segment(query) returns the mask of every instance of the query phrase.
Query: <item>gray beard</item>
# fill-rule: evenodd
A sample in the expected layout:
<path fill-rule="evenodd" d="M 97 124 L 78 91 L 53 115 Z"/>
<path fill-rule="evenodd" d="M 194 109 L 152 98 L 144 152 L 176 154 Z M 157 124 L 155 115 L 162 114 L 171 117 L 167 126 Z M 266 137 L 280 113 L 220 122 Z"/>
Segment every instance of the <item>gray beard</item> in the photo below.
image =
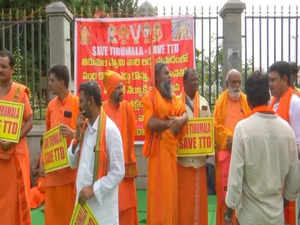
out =
<path fill-rule="evenodd" d="M 241 92 L 240 90 L 237 91 L 232 89 L 232 88 L 229 87 L 228 89 L 229 89 L 228 93 L 231 98 L 235 100 L 238 100 L 240 98 Z"/>
<path fill-rule="evenodd" d="M 169 81 L 163 81 L 165 82 L 161 82 L 159 86 L 160 91 L 163 97 L 168 99 L 171 100 L 172 98 L 172 89 L 171 82 Z"/>

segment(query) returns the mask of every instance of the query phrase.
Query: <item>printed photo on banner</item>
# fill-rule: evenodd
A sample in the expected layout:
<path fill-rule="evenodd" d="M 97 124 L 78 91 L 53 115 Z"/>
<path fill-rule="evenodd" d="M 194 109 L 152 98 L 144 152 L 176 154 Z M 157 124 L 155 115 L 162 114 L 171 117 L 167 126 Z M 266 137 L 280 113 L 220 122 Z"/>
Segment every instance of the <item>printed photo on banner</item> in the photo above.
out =
<path fill-rule="evenodd" d="M 67 150 L 66 138 L 62 136 L 60 130 L 60 126 L 56 126 L 43 134 L 43 139 L 42 154 L 44 166 L 45 173 L 47 173 L 55 171 L 69 166 L 69 161 L 68 157 Z"/>
<path fill-rule="evenodd" d="M 73 212 L 70 225 L 100 225 L 97 221 L 90 208 L 86 202 L 82 204 L 78 203 L 76 204 L 74 209 Z"/>
<path fill-rule="evenodd" d="M 182 81 L 184 72 L 187 68 L 195 66 L 194 29 L 194 21 L 193 17 L 186 16 L 184 17 L 175 17 L 117 18 L 91 19 L 75 19 L 75 77 L 76 89 L 78 90 L 79 84 L 88 80 L 97 80 L 102 90 L 104 90 L 102 81 L 105 71 L 110 70 L 120 73 L 123 79 L 124 93 L 124 99 L 130 101 L 134 108 L 136 114 L 137 122 L 136 140 L 144 140 L 143 117 L 143 109 L 140 99 L 154 84 L 154 67 L 155 63 L 162 62 L 168 64 L 173 88 L 175 94 L 180 94 L 183 88 Z M 107 94 L 102 92 L 104 99 L 107 99 Z"/>
<path fill-rule="evenodd" d="M 204 118 L 192 118 L 188 120 L 187 127 L 187 131 L 185 135 L 182 139 L 179 145 L 179 149 L 177 154 L 179 157 L 192 156 L 196 156 L 215 155 L 214 140 L 214 134 L 213 117 L 206 117 Z"/>
<path fill-rule="evenodd" d="M 24 109 L 24 105 L 23 103 L 11 102 L 10 101 L 0 100 L 0 138 L 1 140 L 15 143 L 18 143 L 20 138 L 20 134 L 22 126 L 23 114 Z"/>

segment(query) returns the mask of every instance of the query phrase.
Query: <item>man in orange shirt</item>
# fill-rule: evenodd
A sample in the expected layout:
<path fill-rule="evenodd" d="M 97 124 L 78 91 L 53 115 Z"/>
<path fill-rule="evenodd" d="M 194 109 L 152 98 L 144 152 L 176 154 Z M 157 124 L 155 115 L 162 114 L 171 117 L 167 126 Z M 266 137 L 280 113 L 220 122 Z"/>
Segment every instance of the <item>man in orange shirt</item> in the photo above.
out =
<path fill-rule="evenodd" d="M 216 103 L 214 112 L 216 145 L 216 185 L 217 201 L 216 224 L 219 225 L 224 225 L 224 214 L 226 209 L 225 200 L 225 195 L 227 187 L 227 182 L 231 152 L 232 141 L 234 129 L 238 121 L 244 118 L 251 111 L 247 103 L 247 99 L 245 94 L 241 92 L 241 73 L 234 69 L 228 71 L 226 78 L 226 84 L 227 88 L 219 97 Z"/>
<path fill-rule="evenodd" d="M 29 89 L 21 84 L 12 81 L 12 77 L 14 70 L 15 61 L 12 54 L 6 50 L 2 50 L 0 53 L 0 100 L 23 103 L 24 107 L 22 126 L 21 130 L 19 143 L 17 144 L 1 140 L 0 141 L 0 210 L 1 214 L 0 225 L 30 225 L 31 223 L 29 200 L 30 180 L 30 165 L 29 152 L 26 140 L 27 133 L 31 130 L 33 121 L 32 112 L 29 101 Z"/>
<path fill-rule="evenodd" d="M 191 157 L 178 157 L 178 183 L 179 203 L 178 201 L 179 209 L 179 225 L 207 225 L 208 223 L 207 181 L 206 166 L 207 156 L 195 156 Z M 185 103 L 187 112 L 189 118 L 196 117 L 208 117 L 211 115 L 208 102 L 198 92 L 199 84 L 197 70 L 189 68 L 185 71 L 183 79 L 184 91 L 182 94 L 182 101 Z"/>
<path fill-rule="evenodd" d="M 103 83 L 108 95 L 108 99 L 103 106 L 106 113 L 116 124 L 120 131 L 122 137 L 123 149 L 125 165 L 125 176 L 122 181 L 119 185 L 119 221 L 120 225 L 138 225 L 137 202 L 135 184 L 135 178 L 137 174 L 136 163 L 136 158 L 134 148 L 134 140 L 136 129 L 136 123 L 135 114 L 132 107 L 130 103 L 123 99 L 123 86 L 122 79 L 118 73 L 111 71 L 105 71 Z"/>
<path fill-rule="evenodd" d="M 76 125 L 76 120 L 79 113 L 79 104 L 78 97 L 74 96 L 68 89 L 69 81 L 69 73 L 67 67 L 64 65 L 56 65 L 49 69 L 49 87 L 53 94 L 58 95 L 48 103 L 46 115 L 46 129 L 47 131 L 56 126 L 60 125 L 61 127 L 62 135 L 67 138 L 67 145 L 69 145 L 72 138 L 74 137 Z M 69 224 L 72 215 L 75 199 L 75 187 L 76 171 L 69 167 L 46 174 L 45 179 L 45 225 L 64 225 Z"/>
<path fill-rule="evenodd" d="M 269 80 L 269 85 L 272 97 L 271 101 L 270 106 L 275 112 L 278 115 L 283 119 L 287 121 L 294 131 L 296 137 L 297 149 L 300 156 L 300 99 L 295 93 L 291 86 L 290 88 L 291 80 L 291 67 L 289 63 L 282 61 L 273 63 L 268 70 Z M 297 225 L 297 218 L 296 205 L 295 201 L 291 201 L 285 205 L 285 224 L 293 225 Z"/>
<path fill-rule="evenodd" d="M 155 87 L 151 90 L 141 99 L 144 106 L 144 116 L 145 142 L 143 150 L 143 155 L 148 158 L 148 180 L 147 213 L 147 225 L 178 225 L 178 191 L 177 168 L 177 148 L 179 141 L 183 134 L 182 129 L 188 118 L 185 107 L 180 98 L 176 97 L 172 92 L 171 83 L 168 66 L 162 62 L 155 65 Z"/>
<path fill-rule="evenodd" d="M 296 81 L 298 78 L 298 73 L 299 69 L 296 63 L 295 62 L 291 62 L 290 64 L 291 72 L 291 80 L 290 85 L 294 91 L 294 93 L 300 97 L 300 89 L 295 86 L 296 82 Z"/>

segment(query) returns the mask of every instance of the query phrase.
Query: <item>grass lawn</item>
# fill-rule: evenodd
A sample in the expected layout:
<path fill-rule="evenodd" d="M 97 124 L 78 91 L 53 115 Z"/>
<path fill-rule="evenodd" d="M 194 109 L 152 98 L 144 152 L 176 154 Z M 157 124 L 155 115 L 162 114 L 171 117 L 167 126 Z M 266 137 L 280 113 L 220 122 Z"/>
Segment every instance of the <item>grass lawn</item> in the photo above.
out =
<path fill-rule="evenodd" d="M 146 190 L 139 190 L 137 191 L 138 199 L 138 208 L 139 224 L 141 225 L 145 225 L 146 223 Z M 209 195 L 208 198 L 208 207 L 209 219 L 208 224 L 211 225 L 215 225 L 215 213 L 216 199 L 215 195 Z M 32 217 L 33 225 L 44 225 L 44 214 L 42 208 L 43 207 L 41 207 L 31 211 Z"/>

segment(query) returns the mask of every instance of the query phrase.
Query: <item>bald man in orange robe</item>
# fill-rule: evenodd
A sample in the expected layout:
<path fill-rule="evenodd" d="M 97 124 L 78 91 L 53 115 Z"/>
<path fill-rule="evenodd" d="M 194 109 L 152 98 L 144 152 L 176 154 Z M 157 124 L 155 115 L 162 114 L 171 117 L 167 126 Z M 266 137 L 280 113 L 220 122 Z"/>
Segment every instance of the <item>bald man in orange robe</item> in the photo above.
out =
<path fill-rule="evenodd" d="M 30 181 L 30 165 L 29 152 L 26 140 L 26 136 L 32 127 L 32 110 L 29 101 L 29 89 L 23 85 L 12 81 L 12 76 L 14 72 L 14 59 L 11 53 L 3 49 L 0 53 L 0 100 L 3 100 L 22 103 L 24 104 L 24 108 L 22 125 L 19 143 L 15 144 L 10 142 L 0 140 L 0 215 L 0 225 L 30 225 L 31 223 L 29 199 Z"/>
<path fill-rule="evenodd" d="M 177 153 L 179 141 L 183 134 L 183 127 L 186 123 L 188 118 L 185 107 L 180 98 L 175 96 L 172 92 L 171 83 L 168 66 L 162 63 L 155 64 L 155 87 L 151 90 L 141 99 L 144 106 L 144 116 L 145 142 L 143 150 L 143 155 L 148 158 L 148 175 L 147 210 L 147 225 L 178 225 L 178 195 L 177 162 Z"/>
<path fill-rule="evenodd" d="M 178 157 L 178 172 L 179 212 L 179 225 L 208 225 L 208 219 L 207 182 L 206 166 L 207 156 L 194 156 L 192 157 Z M 198 91 L 199 85 L 197 73 L 195 69 L 187 69 L 184 74 L 183 81 L 184 87 L 184 91 L 182 94 L 182 100 L 185 104 L 187 112 L 189 118 L 196 117 L 208 117 L 211 115 L 208 103 L 205 98 L 199 95 Z"/>
<path fill-rule="evenodd" d="M 63 65 L 54 65 L 49 72 L 50 77 L 49 80 L 49 86 L 51 91 L 57 96 L 49 102 L 46 114 L 46 129 L 47 131 L 60 124 L 62 135 L 67 138 L 67 145 L 69 145 L 72 138 L 74 137 L 76 125 L 76 120 L 79 113 L 79 101 L 77 96 L 72 95 L 68 89 L 69 79 L 69 73 L 67 67 Z M 62 169 L 46 174 L 45 179 L 45 225 L 64 225 L 69 224 L 72 214 L 75 201 L 75 187 L 76 171 L 69 167 Z"/>
<path fill-rule="evenodd" d="M 232 144 L 232 140 L 234 129 L 238 121 L 239 121 L 249 114 L 251 110 L 248 105 L 246 95 L 241 92 L 241 76 L 240 72 L 232 68 L 226 75 L 226 83 L 227 89 L 219 97 L 216 103 L 214 113 L 216 145 L 216 185 L 217 201 L 216 224 L 219 225 L 225 225 L 224 214 L 226 209 L 225 200 L 225 194 L 227 186 L 227 181 L 225 177 L 227 177 L 229 168 L 224 167 L 220 166 L 230 162 L 231 148 Z M 223 182 L 226 181 L 226 184 Z"/>
<path fill-rule="evenodd" d="M 120 225 L 138 225 L 137 202 L 135 183 L 135 178 L 137 174 L 136 158 L 134 148 L 134 141 L 136 129 L 136 123 L 135 114 L 132 107 L 130 103 L 123 99 L 123 86 L 122 79 L 119 74 L 113 71 L 106 71 L 104 77 L 103 83 L 108 95 L 108 100 L 104 102 L 103 106 L 105 111 L 110 118 L 115 122 L 120 131 L 122 137 L 123 149 L 125 165 L 125 176 L 119 185 L 119 221 Z"/>

